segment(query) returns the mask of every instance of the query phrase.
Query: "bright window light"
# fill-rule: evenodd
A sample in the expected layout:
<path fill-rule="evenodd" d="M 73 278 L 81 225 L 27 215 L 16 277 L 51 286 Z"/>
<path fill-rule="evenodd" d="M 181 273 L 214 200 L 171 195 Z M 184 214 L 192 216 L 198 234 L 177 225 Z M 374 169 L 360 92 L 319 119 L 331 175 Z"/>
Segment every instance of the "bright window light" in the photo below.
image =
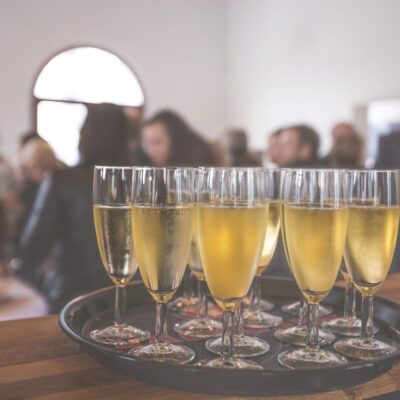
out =
<path fill-rule="evenodd" d="M 78 145 L 79 141 L 79 133 L 87 113 L 86 103 L 92 104 L 109 103 L 127 107 L 141 107 L 144 103 L 144 96 L 143 91 L 137 78 L 126 64 L 113 54 L 101 49 L 90 47 L 79 47 L 62 52 L 50 60 L 41 71 L 34 87 L 34 96 L 39 100 L 37 110 L 37 131 L 51 146 L 59 159 L 69 166 L 76 165 L 79 161 Z"/>
<path fill-rule="evenodd" d="M 47 101 L 42 101 L 38 104 L 37 115 L 38 132 L 46 140 L 53 149 L 57 157 L 67 165 L 70 166 L 76 165 L 79 161 L 79 156 L 78 147 L 80 131 L 87 114 L 87 108 L 82 104 L 78 104 Z"/>
<path fill-rule="evenodd" d="M 142 89 L 137 79 L 127 65 L 114 55 L 101 49 L 88 47 L 71 49 L 57 55 L 47 63 L 41 72 L 34 87 L 34 97 L 41 99 L 64 100 L 91 103 L 112 103 L 125 106 L 141 106 L 144 102 L 144 97 Z"/>

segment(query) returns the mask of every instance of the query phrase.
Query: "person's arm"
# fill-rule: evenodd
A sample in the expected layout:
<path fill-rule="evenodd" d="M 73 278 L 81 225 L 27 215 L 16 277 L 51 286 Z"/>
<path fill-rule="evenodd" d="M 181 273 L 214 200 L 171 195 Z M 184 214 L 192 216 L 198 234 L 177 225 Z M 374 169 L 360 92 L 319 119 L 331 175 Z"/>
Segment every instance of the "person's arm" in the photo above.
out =
<path fill-rule="evenodd" d="M 20 253 L 24 264 L 38 266 L 46 259 L 50 252 L 57 237 L 57 233 L 60 214 L 60 206 L 55 175 L 51 174 L 45 178 L 41 185 L 34 204 L 31 216 L 29 217 L 25 226 L 22 231 L 20 242 Z"/>

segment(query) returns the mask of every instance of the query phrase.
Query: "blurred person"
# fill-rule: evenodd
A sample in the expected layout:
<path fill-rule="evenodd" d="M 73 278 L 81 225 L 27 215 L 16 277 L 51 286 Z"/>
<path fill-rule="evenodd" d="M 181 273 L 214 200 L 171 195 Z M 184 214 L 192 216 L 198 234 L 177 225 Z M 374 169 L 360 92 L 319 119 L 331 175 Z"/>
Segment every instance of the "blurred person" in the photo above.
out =
<path fill-rule="evenodd" d="M 3 276 L 3 275 L 6 270 L 6 251 L 7 231 L 7 222 L 5 210 L 3 203 L 0 200 L 0 277 Z"/>
<path fill-rule="evenodd" d="M 216 161 L 211 147 L 198 133 L 193 130 L 183 118 L 173 111 L 168 110 L 164 110 L 157 113 L 143 123 L 140 135 L 141 148 L 144 153 L 141 159 L 139 156 L 135 162 L 139 164 L 150 165 L 157 167 L 172 166 L 204 166 L 215 165 Z"/>
<path fill-rule="evenodd" d="M 332 145 L 329 154 L 321 160 L 322 166 L 333 168 L 341 168 L 358 169 L 363 167 L 362 156 L 363 158 L 363 140 L 352 124 L 342 122 L 335 125 L 332 130 Z"/>
<path fill-rule="evenodd" d="M 379 140 L 378 155 L 376 163 L 374 168 L 381 169 L 400 169 L 400 130 L 395 129 L 392 133 L 387 135 L 381 136 Z"/>
<path fill-rule="evenodd" d="M 93 290 L 110 285 L 99 256 L 94 228 L 92 196 L 93 165 L 131 165 L 125 117 L 120 107 L 108 103 L 89 107 L 87 116 L 80 133 L 79 149 L 81 161 L 78 166 L 62 170 L 56 170 L 45 178 L 40 187 L 33 211 L 24 229 L 21 239 L 21 257 L 32 266 L 41 266 L 52 255 L 52 265 L 46 268 L 41 279 L 41 287 L 48 299 L 50 306 L 50 312 L 58 312 L 72 298 Z"/>
<path fill-rule="evenodd" d="M 319 165 L 318 153 L 320 141 L 318 133 L 314 129 L 307 125 L 302 124 L 286 127 L 281 129 L 278 135 L 278 143 L 279 151 L 275 154 L 276 162 L 279 167 L 284 167 L 289 168 L 293 167 L 304 168 L 312 168 Z"/>
<path fill-rule="evenodd" d="M 39 186 L 48 172 L 56 168 L 60 165 L 50 145 L 44 140 L 40 138 L 31 138 L 24 144 L 20 152 L 20 163 L 25 181 Z"/>
<path fill-rule="evenodd" d="M 15 190 L 16 183 L 16 179 L 14 171 L 11 165 L 4 156 L 0 155 L 0 198 L 8 197 L 6 196 Z"/>
<path fill-rule="evenodd" d="M 282 129 L 278 129 L 270 134 L 267 139 L 267 147 L 264 158 L 263 165 L 268 168 L 274 168 L 278 166 L 280 150 L 279 139 L 279 135 Z"/>
<path fill-rule="evenodd" d="M 24 227 L 32 211 L 35 200 L 40 186 L 47 174 L 62 166 L 56 157 L 50 145 L 36 134 L 30 132 L 29 136 L 23 135 L 24 140 L 20 141 L 22 145 L 19 156 L 19 161 L 22 173 L 22 180 L 18 191 L 14 200 L 14 208 L 18 214 L 13 231 L 14 242 L 16 247 L 16 253 L 18 253 L 18 243 Z"/>
<path fill-rule="evenodd" d="M 38 139 L 42 139 L 43 140 L 36 130 L 29 130 L 21 135 L 20 140 L 20 146 L 21 150 L 30 140 Z"/>
<path fill-rule="evenodd" d="M 248 151 L 247 142 L 247 133 L 242 129 L 235 128 L 229 129 L 222 135 L 221 145 L 225 154 L 225 158 L 228 166 L 235 167 L 247 167 L 260 166 L 261 162 L 252 154 Z"/>

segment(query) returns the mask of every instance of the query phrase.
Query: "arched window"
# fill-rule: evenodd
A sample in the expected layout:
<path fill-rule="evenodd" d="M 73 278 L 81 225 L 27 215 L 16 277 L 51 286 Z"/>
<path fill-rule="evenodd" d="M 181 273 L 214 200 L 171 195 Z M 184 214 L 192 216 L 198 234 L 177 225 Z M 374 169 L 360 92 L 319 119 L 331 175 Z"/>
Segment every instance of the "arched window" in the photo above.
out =
<path fill-rule="evenodd" d="M 49 142 L 59 159 L 71 166 L 76 164 L 79 160 L 78 148 L 79 132 L 87 113 L 87 105 L 92 105 L 104 103 L 111 103 L 122 106 L 128 118 L 137 118 L 141 116 L 144 103 L 144 96 L 142 88 L 137 78 L 130 68 L 119 58 L 110 52 L 95 47 L 78 47 L 61 52 L 50 60 L 40 72 L 35 84 L 33 93 L 35 105 L 36 123 L 39 135 Z"/>

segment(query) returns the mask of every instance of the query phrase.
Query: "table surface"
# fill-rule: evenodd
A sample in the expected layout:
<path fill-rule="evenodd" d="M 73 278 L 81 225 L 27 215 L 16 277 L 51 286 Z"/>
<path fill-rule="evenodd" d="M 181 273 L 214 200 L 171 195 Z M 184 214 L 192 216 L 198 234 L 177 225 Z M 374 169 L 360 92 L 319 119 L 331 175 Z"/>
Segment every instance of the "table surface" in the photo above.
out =
<path fill-rule="evenodd" d="M 63 334 L 58 325 L 57 316 L 0 322 L 0 400 L 23 399 L 48 400 L 64 400 L 68 399 L 93 400 L 111 399 L 116 400 L 129 399 L 196 400 L 206 398 L 217 400 L 228 399 L 239 399 L 238 397 L 216 396 L 204 395 L 162 388 L 122 377 L 100 366 L 82 351 L 79 346 Z M 400 389 L 400 365 L 397 365 L 389 372 L 367 383 L 337 391 L 305 396 L 289 396 L 290 400 L 319 400 L 364 399 Z M 393 274 L 387 280 L 381 289 L 379 294 L 400 303 L 400 274 Z M 276 400 L 283 399 L 283 397 L 263 397 Z"/>

